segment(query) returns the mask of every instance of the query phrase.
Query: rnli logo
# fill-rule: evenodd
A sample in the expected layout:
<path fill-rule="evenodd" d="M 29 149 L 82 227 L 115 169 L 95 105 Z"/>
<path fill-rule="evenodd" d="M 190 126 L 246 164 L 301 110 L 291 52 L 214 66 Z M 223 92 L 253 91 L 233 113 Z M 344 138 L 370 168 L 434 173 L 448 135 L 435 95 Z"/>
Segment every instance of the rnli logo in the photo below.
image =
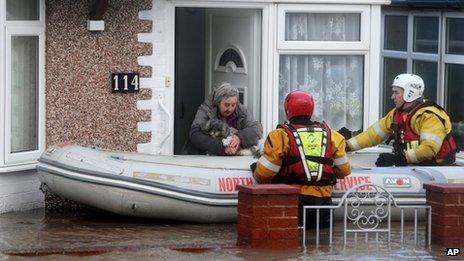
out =
<path fill-rule="evenodd" d="M 388 177 L 383 179 L 384 183 L 384 187 L 391 188 L 407 188 L 411 187 L 411 181 L 409 177 Z"/>

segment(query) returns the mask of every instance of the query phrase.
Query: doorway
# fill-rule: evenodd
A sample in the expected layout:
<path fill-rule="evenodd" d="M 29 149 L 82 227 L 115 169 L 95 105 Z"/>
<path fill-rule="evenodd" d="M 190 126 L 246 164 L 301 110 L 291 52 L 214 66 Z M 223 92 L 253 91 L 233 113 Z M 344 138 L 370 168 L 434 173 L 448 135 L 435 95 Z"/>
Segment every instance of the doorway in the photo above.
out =
<path fill-rule="evenodd" d="M 228 82 L 239 90 L 241 102 L 246 105 L 248 109 L 255 119 L 260 120 L 261 88 L 261 33 L 262 13 L 260 9 L 205 8 L 190 7 L 176 7 L 175 14 L 175 88 L 174 111 L 174 154 L 182 154 L 182 148 L 188 137 L 190 127 L 199 106 L 215 86 L 223 82 Z"/>

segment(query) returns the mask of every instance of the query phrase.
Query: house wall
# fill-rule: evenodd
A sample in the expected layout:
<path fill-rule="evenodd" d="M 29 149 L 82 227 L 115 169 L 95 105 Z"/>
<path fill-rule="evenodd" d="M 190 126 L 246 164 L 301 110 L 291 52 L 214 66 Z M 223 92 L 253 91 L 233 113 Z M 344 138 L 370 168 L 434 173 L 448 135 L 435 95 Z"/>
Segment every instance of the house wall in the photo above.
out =
<path fill-rule="evenodd" d="M 27 171 L 22 171 L 7 173 L 1 173 L 0 178 L 0 213 L 3 213 L 13 211 L 23 211 L 31 209 L 43 207 L 44 205 L 44 195 L 39 189 L 40 183 L 35 170 L 31 170 Z"/>
<path fill-rule="evenodd" d="M 139 20 L 139 11 L 151 9 L 151 0 L 132 1 L 126 0 L 110 0 L 108 9 L 103 17 L 105 24 L 105 30 L 101 32 L 92 32 L 87 30 L 86 25 L 90 10 L 90 1 L 58 0 L 47 0 L 46 6 L 46 146 L 69 143 L 93 146 L 115 150 L 136 151 L 138 143 L 147 143 L 150 139 L 150 132 L 138 132 L 138 122 L 149 121 L 151 110 L 137 110 L 137 100 L 151 99 L 151 89 L 143 89 L 137 94 L 111 94 L 111 73 L 120 72 L 139 72 L 141 77 L 151 77 L 151 67 L 138 66 L 138 56 L 150 55 L 152 51 L 151 44 L 138 42 L 138 34 L 151 32 L 151 21 Z M 35 170 L 4 173 L 0 174 L 0 213 L 12 211 L 21 211 L 44 206 L 44 195 L 39 189 L 40 183 Z M 56 205 L 56 201 L 46 203 Z"/>
<path fill-rule="evenodd" d="M 137 143 L 146 143 L 150 138 L 150 132 L 138 132 L 137 122 L 150 120 L 150 110 L 137 110 L 137 100 L 149 99 L 151 95 L 150 89 L 143 89 L 137 94 L 111 94 L 111 73 L 120 72 L 139 72 L 141 77 L 150 77 L 152 68 L 139 66 L 137 60 L 139 56 L 151 54 L 151 44 L 137 42 L 138 33 L 151 32 L 151 21 L 139 20 L 139 11 L 151 9 L 151 0 L 132 1 L 126 0 L 112 0 L 103 18 L 105 22 L 105 30 L 100 32 L 91 32 L 86 29 L 86 23 L 89 16 L 91 1 L 57 0 L 47 0 L 46 6 L 46 147 L 57 144 L 70 143 L 97 147 L 114 150 L 137 151 Z"/>

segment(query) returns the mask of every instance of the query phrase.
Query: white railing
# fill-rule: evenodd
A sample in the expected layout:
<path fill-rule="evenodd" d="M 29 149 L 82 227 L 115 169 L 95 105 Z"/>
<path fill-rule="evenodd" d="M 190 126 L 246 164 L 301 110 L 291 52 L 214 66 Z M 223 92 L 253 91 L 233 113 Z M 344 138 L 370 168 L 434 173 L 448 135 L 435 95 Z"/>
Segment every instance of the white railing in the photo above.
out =
<path fill-rule="evenodd" d="M 316 245 L 318 246 L 320 242 L 320 213 L 322 209 L 328 209 L 330 213 L 329 216 L 329 244 L 332 245 L 334 231 L 333 227 L 334 221 L 334 211 L 343 207 L 343 244 L 347 245 L 347 235 L 351 233 L 357 242 L 358 233 L 364 234 L 367 242 L 370 234 L 375 234 L 376 243 L 379 241 L 379 233 L 386 233 L 388 242 L 391 243 L 391 236 L 392 232 L 391 219 L 392 208 L 400 210 L 400 244 L 404 243 L 404 238 L 405 211 L 414 210 L 414 244 L 417 245 L 418 231 L 418 210 L 426 210 L 427 222 L 427 228 L 426 243 L 429 247 L 431 243 L 431 207 L 426 205 L 398 205 L 391 193 L 378 185 L 366 183 L 358 185 L 345 192 L 338 205 L 328 206 L 303 206 L 303 219 L 302 226 L 298 228 L 303 230 L 302 242 L 304 247 L 306 247 L 306 214 L 307 210 L 316 210 Z"/>

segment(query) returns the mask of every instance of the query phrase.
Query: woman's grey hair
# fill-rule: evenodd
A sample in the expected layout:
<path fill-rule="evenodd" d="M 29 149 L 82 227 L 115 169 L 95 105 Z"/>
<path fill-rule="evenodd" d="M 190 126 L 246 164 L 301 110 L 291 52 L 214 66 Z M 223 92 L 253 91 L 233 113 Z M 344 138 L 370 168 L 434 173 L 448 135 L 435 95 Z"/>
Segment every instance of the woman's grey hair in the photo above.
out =
<path fill-rule="evenodd" d="M 226 82 L 224 82 L 220 84 L 215 88 L 213 98 L 213 103 L 214 105 L 218 105 L 221 101 L 222 99 L 232 97 L 239 97 L 239 93 L 237 88 L 232 87 L 230 83 Z"/>

